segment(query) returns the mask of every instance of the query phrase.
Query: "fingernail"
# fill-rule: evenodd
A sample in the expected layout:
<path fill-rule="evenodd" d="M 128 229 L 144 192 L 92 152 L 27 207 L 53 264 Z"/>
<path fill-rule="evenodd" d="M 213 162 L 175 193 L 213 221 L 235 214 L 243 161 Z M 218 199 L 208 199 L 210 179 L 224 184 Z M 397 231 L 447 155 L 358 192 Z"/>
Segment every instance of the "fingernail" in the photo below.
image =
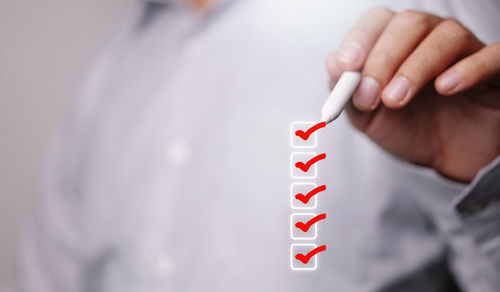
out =
<path fill-rule="evenodd" d="M 363 108 L 368 109 L 373 109 L 376 105 L 379 93 L 380 87 L 377 81 L 371 77 L 363 77 L 363 78 L 356 92 L 355 99 L 357 104 Z"/>
<path fill-rule="evenodd" d="M 344 64 L 355 65 L 359 61 L 361 54 L 361 48 L 359 44 L 355 43 L 345 43 L 347 44 L 343 45 L 337 55 L 337 57 L 338 61 L 344 63 Z"/>
<path fill-rule="evenodd" d="M 385 91 L 386 95 L 385 93 L 386 98 L 394 102 L 394 103 L 401 104 L 405 99 L 409 91 L 410 87 L 410 83 L 406 77 L 400 76 L 392 80 L 386 88 Z"/>
<path fill-rule="evenodd" d="M 454 89 L 460 82 L 460 77 L 458 73 L 456 71 L 452 70 L 441 77 L 439 81 L 440 86 L 446 91 L 450 91 Z"/>

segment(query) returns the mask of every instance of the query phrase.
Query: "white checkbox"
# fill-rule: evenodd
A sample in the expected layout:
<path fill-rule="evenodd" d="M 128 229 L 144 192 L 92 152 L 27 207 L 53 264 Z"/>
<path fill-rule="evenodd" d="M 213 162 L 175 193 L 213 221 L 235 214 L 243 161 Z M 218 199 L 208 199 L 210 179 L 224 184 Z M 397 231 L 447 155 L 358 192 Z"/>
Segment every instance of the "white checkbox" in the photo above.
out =
<path fill-rule="evenodd" d="M 315 122 L 305 121 L 296 121 L 291 123 L 290 128 L 290 143 L 292 148 L 307 148 L 311 149 L 317 147 L 317 132 L 312 133 L 308 139 L 304 140 L 295 134 L 296 131 L 301 130 L 305 132 L 311 127 L 316 124 Z"/>
<path fill-rule="evenodd" d="M 311 258 L 307 264 L 305 264 L 299 260 L 295 258 L 295 254 L 296 255 L 300 253 L 305 255 L 318 246 L 312 243 L 295 243 L 290 246 L 290 267 L 292 270 L 299 271 L 316 270 L 317 266 L 317 255 L 315 255 Z"/>
<path fill-rule="evenodd" d="M 313 179 L 317 177 L 317 162 L 315 163 L 305 172 L 299 168 L 294 165 L 298 162 L 306 163 L 317 155 L 315 152 L 292 152 L 290 156 L 290 174 L 292 178 L 297 179 Z"/>
<path fill-rule="evenodd" d="M 305 224 L 310 220 L 318 215 L 314 213 L 293 213 L 290 218 L 290 235 L 292 239 L 297 240 L 313 240 L 317 238 L 318 230 L 318 222 L 315 223 L 305 232 L 297 227 L 296 226 L 296 222 L 301 222 Z"/>
<path fill-rule="evenodd" d="M 305 196 L 311 191 L 318 187 L 316 183 L 292 183 L 290 187 L 290 205 L 292 209 L 301 210 L 309 210 L 317 208 L 317 198 L 318 194 L 316 194 L 312 197 L 305 203 L 295 197 L 297 194 L 301 194 Z"/>

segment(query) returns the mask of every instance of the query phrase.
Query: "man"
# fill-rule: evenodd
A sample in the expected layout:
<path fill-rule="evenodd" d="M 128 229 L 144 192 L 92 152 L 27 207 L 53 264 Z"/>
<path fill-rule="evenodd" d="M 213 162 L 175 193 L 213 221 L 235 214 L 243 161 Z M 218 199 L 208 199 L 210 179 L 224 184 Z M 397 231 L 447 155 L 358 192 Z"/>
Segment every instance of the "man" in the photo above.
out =
<path fill-rule="evenodd" d="M 196 12 L 177 1 L 147 1 L 137 19 L 111 42 L 96 61 L 70 118 L 49 157 L 43 192 L 21 247 L 20 273 L 15 291 L 460 291 L 495 291 L 500 287 L 499 204 L 498 166 L 500 121 L 498 88 L 487 81 L 500 71 L 498 45 L 485 46 L 498 40 L 500 3 L 492 1 L 472 2 L 401 1 L 390 6 L 393 10 L 380 8 L 367 11 L 349 31 L 368 3 L 337 3 L 333 1 L 271 1 L 241 0 L 213 2 L 194 1 Z M 363 79 L 347 112 L 352 123 L 366 135 L 354 130 L 344 116 L 321 131 L 318 150 L 328 155 L 319 167 L 317 181 L 327 185 L 327 191 L 318 198 L 318 209 L 327 214 L 315 242 L 327 245 L 327 250 L 318 257 L 318 270 L 311 272 L 290 271 L 289 204 L 289 154 L 289 126 L 292 121 L 317 120 L 326 94 L 323 61 L 348 32 L 338 53 L 331 54 L 326 64 L 333 81 L 345 70 L 362 70 Z M 392 12 L 414 7 L 428 12 Z M 472 30 L 454 21 L 445 20 L 453 15 Z"/>

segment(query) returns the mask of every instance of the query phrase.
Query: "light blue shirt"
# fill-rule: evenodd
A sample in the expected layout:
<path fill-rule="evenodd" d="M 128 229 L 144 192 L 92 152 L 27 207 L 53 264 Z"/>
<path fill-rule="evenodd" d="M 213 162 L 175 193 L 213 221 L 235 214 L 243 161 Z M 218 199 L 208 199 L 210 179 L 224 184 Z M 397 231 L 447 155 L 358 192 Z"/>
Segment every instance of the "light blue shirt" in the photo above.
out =
<path fill-rule="evenodd" d="M 319 224 L 316 244 L 327 244 L 327 250 L 318 257 L 318 270 L 311 272 L 291 271 L 289 267 L 291 238 L 289 233 L 290 207 L 290 123 L 294 121 L 314 121 L 319 119 L 321 106 L 328 93 L 324 63 L 328 53 L 338 48 L 343 36 L 359 16 L 372 5 L 370 1 L 239 0 L 223 2 L 211 15 L 201 16 L 171 2 L 145 2 L 137 16 L 103 48 L 90 70 L 65 124 L 48 157 L 43 186 L 20 249 L 18 278 L 12 290 L 33 292 L 120 291 L 451 291 L 453 281 L 465 291 L 498 291 L 500 284 L 500 203 L 500 168 L 498 160 L 486 168 L 469 187 L 446 180 L 430 170 L 413 166 L 391 157 L 354 129 L 344 116 L 320 132 L 317 153 L 327 153 L 327 159 L 318 166 L 317 184 L 327 184 L 327 191 L 318 196 L 318 212 L 325 212 L 328 218 Z M 393 1 L 389 6 L 396 9 L 415 8 L 457 18 L 487 42 L 500 41 L 500 3 L 495 1 L 429 1 Z"/>

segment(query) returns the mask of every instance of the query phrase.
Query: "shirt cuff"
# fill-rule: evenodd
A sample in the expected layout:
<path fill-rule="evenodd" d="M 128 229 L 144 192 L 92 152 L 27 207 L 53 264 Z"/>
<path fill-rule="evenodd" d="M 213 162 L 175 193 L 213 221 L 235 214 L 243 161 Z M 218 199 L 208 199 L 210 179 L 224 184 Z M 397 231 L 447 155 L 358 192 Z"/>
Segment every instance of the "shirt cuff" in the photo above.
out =
<path fill-rule="evenodd" d="M 460 195 L 456 199 L 454 203 L 454 207 L 457 214 L 462 221 L 463 227 L 463 231 L 471 236 L 475 242 L 488 259 L 500 268 L 500 171 L 500 157 L 497 157 L 494 161 L 481 170 L 470 185 L 466 187 Z"/>
<path fill-rule="evenodd" d="M 500 156 L 495 159 L 495 160 L 485 167 L 481 169 L 474 179 L 462 192 L 456 199 L 454 203 L 455 210 L 464 218 L 473 216 L 482 211 L 487 209 L 493 205 L 497 205 L 500 201 Z"/>

